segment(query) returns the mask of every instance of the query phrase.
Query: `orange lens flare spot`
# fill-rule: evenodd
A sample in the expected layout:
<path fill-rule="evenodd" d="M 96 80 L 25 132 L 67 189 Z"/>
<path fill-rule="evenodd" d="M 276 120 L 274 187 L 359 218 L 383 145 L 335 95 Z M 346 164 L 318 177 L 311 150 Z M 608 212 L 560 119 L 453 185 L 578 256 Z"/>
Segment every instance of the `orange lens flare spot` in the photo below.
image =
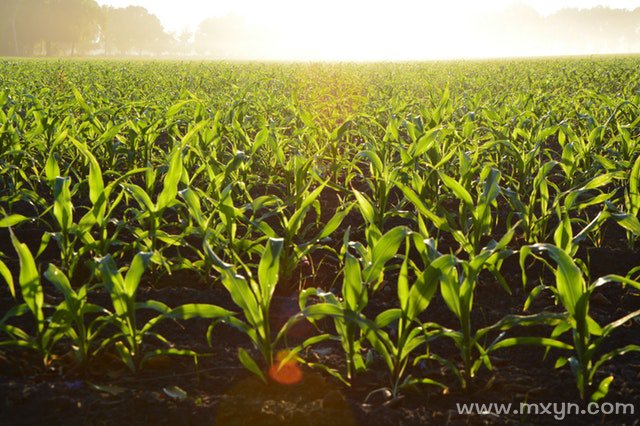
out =
<path fill-rule="evenodd" d="M 287 356 L 289 352 L 281 351 L 276 356 L 276 362 L 269 369 L 268 373 L 271 379 L 280 384 L 285 385 L 293 385 L 302 381 L 303 375 L 302 371 L 295 359 L 287 360 L 289 361 L 282 362 Z"/>

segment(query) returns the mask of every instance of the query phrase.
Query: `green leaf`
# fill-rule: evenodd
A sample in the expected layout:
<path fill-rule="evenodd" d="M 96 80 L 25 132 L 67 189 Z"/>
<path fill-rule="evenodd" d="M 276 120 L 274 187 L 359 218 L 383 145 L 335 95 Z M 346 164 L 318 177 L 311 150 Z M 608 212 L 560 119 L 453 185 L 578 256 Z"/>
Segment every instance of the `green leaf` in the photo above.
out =
<path fill-rule="evenodd" d="M 44 327 L 44 314 L 42 309 L 44 304 L 44 295 L 35 261 L 29 249 L 26 244 L 20 243 L 11 230 L 10 231 L 11 239 L 14 247 L 18 255 L 20 265 L 19 282 L 23 299 L 35 318 L 39 331 L 42 331 Z"/>
<path fill-rule="evenodd" d="M 133 184 L 123 184 L 123 187 L 130 193 L 131 193 L 141 207 L 146 209 L 150 212 L 156 212 L 156 207 L 147 193 L 140 186 Z"/>
<path fill-rule="evenodd" d="M 326 224 L 320 232 L 314 240 L 319 241 L 327 237 L 331 234 L 338 228 L 353 206 L 352 204 L 347 207 L 343 209 L 337 211 L 333 216 Z"/>
<path fill-rule="evenodd" d="M 450 255 L 443 255 L 432 262 L 417 278 L 414 284 L 409 291 L 406 308 L 406 315 L 409 320 L 414 320 L 427 308 L 437 289 L 442 277 L 456 277 L 455 270 L 456 261 L 454 256 Z M 440 290 L 446 293 L 446 290 L 442 289 Z M 450 301 L 455 304 L 456 302 Z"/>
<path fill-rule="evenodd" d="M 104 185 L 101 168 L 99 164 L 93 155 L 88 151 L 84 154 L 89 158 L 90 163 L 90 167 L 88 180 L 89 184 L 89 196 L 92 203 L 96 204 L 100 196 L 104 190 Z"/>
<path fill-rule="evenodd" d="M 29 218 L 25 216 L 18 214 L 13 214 L 11 215 L 3 217 L 5 218 L 0 219 L 0 228 L 5 228 L 14 226 L 26 221 L 30 219 Z"/>
<path fill-rule="evenodd" d="M 260 286 L 262 290 L 263 300 L 270 300 L 278 280 L 280 263 L 280 257 L 282 253 L 284 243 L 284 239 L 280 238 L 269 238 L 269 239 L 263 252 L 261 258 L 258 268 L 258 278 Z"/>
<path fill-rule="evenodd" d="M 578 301 L 587 288 L 581 271 L 570 256 L 563 250 L 555 246 L 548 244 L 534 244 L 532 248 L 548 252 L 550 256 L 554 259 L 558 267 L 556 271 L 556 285 L 560 299 L 564 306 L 571 315 L 575 315 Z"/>
<path fill-rule="evenodd" d="M 235 315 L 235 313 L 215 305 L 209 304 L 199 304 L 195 303 L 193 304 L 184 304 L 173 309 L 164 315 L 165 318 L 170 318 L 184 320 L 195 318 L 215 319 L 227 317 Z"/>
<path fill-rule="evenodd" d="M 466 205 L 471 208 L 475 207 L 474 206 L 473 199 L 469 193 L 459 182 L 443 173 L 439 171 L 439 175 L 443 182 L 456 196 L 459 199 Z"/>
<path fill-rule="evenodd" d="M 401 267 L 397 282 L 397 294 L 399 303 L 401 307 L 406 307 L 409 295 L 408 270 L 408 260 L 409 260 L 406 256 L 401 266 Z"/>
<path fill-rule="evenodd" d="M 590 370 L 590 375 L 589 380 L 592 380 L 595 374 L 603 364 L 609 361 L 618 356 L 623 355 L 630 352 L 640 352 L 640 346 L 638 345 L 631 344 L 620 348 L 618 348 L 602 355 Z"/>
<path fill-rule="evenodd" d="M 614 376 L 612 375 L 602 380 L 598 386 L 597 390 L 593 393 L 591 397 L 591 401 L 595 402 L 605 397 L 608 393 L 611 382 L 614 380 Z"/>
<path fill-rule="evenodd" d="M 211 123 L 211 120 L 206 119 L 199 122 L 188 131 L 182 139 L 180 143 L 181 143 L 181 147 L 185 147 L 195 136 Z"/>
<path fill-rule="evenodd" d="M 640 212 L 640 193 L 639 189 L 640 179 L 640 156 L 638 156 L 635 161 L 632 168 L 629 179 L 629 191 L 630 213 L 635 216 Z"/>
<path fill-rule="evenodd" d="M 252 155 L 256 153 L 267 141 L 269 137 L 269 128 L 266 127 L 257 133 L 253 144 L 251 148 L 251 153 Z"/>
<path fill-rule="evenodd" d="M 401 189 L 405 196 L 416 208 L 420 214 L 424 216 L 436 226 L 436 228 L 440 229 L 444 231 L 448 231 L 448 227 L 446 219 L 438 216 L 429 209 L 415 192 L 411 189 L 404 185 L 397 181 L 396 186 Z"/>
<path fill-rule="evenodd" d="M 153 255 L 151 252 L 140 252 L 134 256 L 134 258 L 126 274 L 124 282 L 125 286 L 124 288 L 126 293 L 129 297 L 133 297 L 137 290 L 141 278 Z"/>
<path fill-rule="evenodd" d="M 302 221 L 307 210 L 315 201 L 319 196 L 323 190 L 327 183 L 324 183 L 321 185 L 305 197 L 299 208 L 293 213 L 288 222 L 287 228 L 290 235 L 295 235 L 299 231 Z"/>
<path fill-rule="evenodd" d="M 508 338 L 500 341 L 490 348 L 493 351 L 504 348 L 513 347 L 513 346 L 530 345 L 540 346 L 568 350 L 572 350 L 573 346 L 570 345 L 555 339 L 538 337 L 516 337 L 512 338 Z"/>
<path fill-rule="evenodd" d="M 640 309 L 628 314 L 606 325 L 601 331 L 601 335 L 607 336 L 609 334 L 614 330 L 622 326 L 636 317 L 640 316 Z"/>
<path fill-rule="evenodd" d="M 447 390 L 447 386 L 442 383 L 432 379 L 426 378 L 409 378 L 404 382 L 402 387 L 412 386 L 419 385 L 430 385 L 439 387 Z"/>
<path fill-rule="evenodd" d="M 0 260 L 0 276 L 2 276 L 6 283 L 12 296 L 12 297 L 16 297 L 15 287 L 13 277 L 10 271 L 6 265 L 5 263 Z"/>
<path fill-rule="evenodd" d="M 99 260 L 98 265 L 104 285 L 108 292 L 112 300 L 113 305 L 117 315 L 122 316 L 129 315 L 127 295 L 125 288 L 125 282 L 118 269 L 116 264 L 111 255 L 108 255 Z"/>
<path fill-rule="evenodd" d="M 243 276 L 237 274 L 231 269 L 225 269 L 221 271 L 222 273 L 222 282 L 225 287 L 231 296 L 235 304 L 242 309 L 248 322 L 253 326 L 257 326 L 263 322 L 258 302 L 247 281 Z"/>
<path fill-rule="evenodd" d="M 384 171 L 384 166 L 380 158 L 374 151 L 370 150 L 367 150 L 359 152 L 358 156 L 362 156 L 368 158 L 374 171 L 378 174 L 382 174 Z"/>
<path fill-rule="evenodd" d="M 640 236 L 640 222 L 637 217 L 631 214 L 619 212 L 620 213 L 611 213 L 610 216 L 615 222 L 628 231 L 637 236 Z"/>
<path fill-rule="evenodd" d="M 77 299 L 77 295 L 71 286 L 67 278 L 63 272 L 58 269 L 55 265 L 50 264 L 44 274 L 45 278 L 47 278 L 58 290 L 65 298 L 68 305 L 73 300 Z"/>
<path fill-rule="evenodd" d="M 126 347 L 122 341 L 118 341 L 115 345 L 117 351 L 120 357 L 120 360 L 128 367 L 131 372 L 136 372 L 136 365 L 130 350 Z"/>
<path fill-rule="evenodd" d="M 394 361 L 390 352 L 390 350 L 393 350 L 388 338 L 388 334 L 384 332 L 385 331 L 369 329 L 366 335 L 367 340 L 371 343 L 377 354 L 381 356 L 384 360 L 386 364 L 390 371 L 393 371 L 394 367 Z"/>
<path fill-rule="evenodd" d="M 347 252 L 345 255 L 345 262 L 342 292 L 344 299 L 349 309 L 355 311 L 359 311 L 366 305 L 367 299 L 367 292 L 362 283 L 362 278 L 360 265 L 358 261 L 354 256 Z"/>
<path fill-rule="evenodd" d="M 461 305 L 461 286 L 458 279 L 458 274 L 455 266 L 456 262 L 454 255 L 446 255 L 433 262 L 427 269 L 431 268 L 439 272 L 440 286 L 440 292 L 448 307 L 457 318 L 461 318 L 463 308 Z"/>
<path fill-rule="evenodd" d="M 366 222 L 370 224 L 375 224 L 375 212 L 373 207 L 364 195 L 355 189 L 351 189 L 355 196 L 358 206 L 361 213 Z"/>
<path fill-rule="evenodd" d="M 323 364 L 315 363 L 306 363 L 310 368 L 319 369 L 325 372 L 349 387 L 351 386 L 351 383 L 342 376 L 338 370 L 329 367 Z"/>
<path fill-rule="evenodd" d="M 351 120 L 347 120 L 338 127 L 331 132 L 330 139 L 333 141 L 339 141 L 347 130 L 348 130 L 352 122 Z"/>
<path fill-rule="evenodd" d="M 179 184 L 183 169 L 183 162 L 181 152 L 179 149 L 174 150 L 168 171 L 163 182 L 163 188 L 157 199 L 156 206 L 157 211 L 161 211 L 172 203 L 175 199 L 178 193 L 178 184 Z"/>
<path fill-rule="evenodd" d="M 572 178 L 572 174 L 575 163 L 574 148 L 574 143 L 568 143 L 564 146 L 561 158 L 561 166 L 565 174 L 568 178 Z"/>
<path fill-rule="evenodd" d="M 265 375 L 256 363 L 243 348 L 238 348 L 238 355 L 239 359 L 243 366 L 256 375 L 265 383 L 267 382 Z"/>
<path fill-rule="evenodd" d="M 53 154 L 53 150 L 51 150 L 47 159 L 45 166 L 45 174 L 47 179 L 49 183 L 53 182 L 60 174 L 60 169 L 58 163 Z"/>
<path fill-rule="evenodd" d="M 73 222 L 73 206 L 71 202 L 70 185 L 70 177 L 56 177 L 54 184 L 54 207 L 53 209 L 54 215 L 61 229 L 65 232 L 70 229 Z"/>
<path fill-rule="evenodd" d="M 104 190 L 104 184 L 102 176 L 102 172 L 99 164 L 96 159 L 85 144 L 83 144 L 73 138 L 70 138 L 71 141 L 86 158 L 89 162 L 90 167 L 88 180 L 89 188 L 89 196 L 92 203 L 96 204 L 100 196 Z"/>
<path fill-rule="evenodd" d="M 376 325 L 380 328 L 383 328 L 394 322 L 398 320 L 402 317 L 403 313 L 402 309 L 396 308 L 391 308 L 393 309 L 388 309 L 382 312 L 376 316 L 375 321 Z"/>
<path fill-rule="evenodd" d="M 135 309 L 138 310 L 146 309 L 150 310 L 164 314 L 169 312 L 171 309 L 167 305 L 162 302 L 155 300 L 146 300 L 142 302 L 135 302 Z"/>
<path fill-rule="evenodd" d="M 573 236 L 570 219 L 566 213 L 563 217 L 561 222 L 558 226 L 554 234 L 554 241 L 557 246 L 568 253 L 570 253 L 573 245 L 572 240 L 573 240 Z"/>
<path fill-rule="evenodd" d="M 190 188 L 187 188 L 179 192 L 180 196 L 184 199 L 187 205 L 189 210 L 189 214 L 195 219 L 198 226 L 202 228 L 206 227 L 205 221 L 203 220 L 200 199 L 196 191 Z"/>
<path fill-rule="evenodd" d="M 363 271 L 363 280 L 367 283 L 372 283 L 379 280 L 385 264 L 396 255 L 401 243 L 403 242 L 409 231 L 405 226 L 399 226 L 392 229 L 381 237 L 374 246 L 372 252 L 371 264 L 366 267 Z"/>
<path fill-rule="evenodd" d="M 568 359 L 565 357 L 559 357 L 554 365 L 554 368 L 558 369 L 563 367 L 568 363 Z"/>
<path fill-rule="evenodd" d="M 71 86 L 72 90 L 74 94 L 76 101 L 85 112 L 89 114 L 93 114 L 94 109 L 90 107 L 86 102 L 84 98 L 78 89 L 74 86 Z"/>
<path fill-rule="evenodd" d="M 497 198 L 500 193 L 499 180 L 500 182 L 501 175 L 500 171 L 494 168 L 491 168 L 489 175 L 486 181 L 483 189 L 482 200 L 486 204 L 490 203 Z"/>

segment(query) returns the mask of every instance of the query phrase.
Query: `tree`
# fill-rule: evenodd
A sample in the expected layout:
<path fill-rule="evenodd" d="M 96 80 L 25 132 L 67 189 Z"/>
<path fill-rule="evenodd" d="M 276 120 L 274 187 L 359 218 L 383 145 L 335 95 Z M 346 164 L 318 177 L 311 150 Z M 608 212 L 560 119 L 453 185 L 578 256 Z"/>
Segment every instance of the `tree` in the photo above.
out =
<path fill-rule="evenodd" d="M 42 51 L 48 55 L 52 54 L 54 50 L 67 49 L 74 55 L 79 45 L 83 44 L 87 45 L 97 39 L 98 22 L 100 14 L 100 8 L 95 0 L 1 0 L 0 5 L 0 54 L 30 55 Z"/>
<path fill-rule="evenodd" d="M 16 20 L 19 3 L 19 0 L 7 0 L 0 3 L 0 55 L 19 55 L 19 50 L 16 29 Z"/>
<path fill-rule="evenodd" d="M 105 51 L 107 55 L 112 53 L 114 49 L 121 54 L 127 54 L 136 51 L 140 54 L 147 52 L 158 54 L 168 49 L 172 39 L 165 31 L 159 19 L 154 15 L 149 13 L 145 8 L 137 6 L 131 6 L 124 8 L 106 7 L 105 12 L 105 21 L 102 33 Z"/>
<path fill-rule="evenodd" d="M 179 53 L 183 55 L 188 55 L 191 48 L 191 41 L 194 35 L 192 31 L 187 28 L 184 28 L 179 35 L 177 39 L 179 46 Z"/>
<path fill-rule="evenodd" d="M 48 41 L 59 45 L 67 45 L 70 49 L 70 54 L 74 55 L 79 44 L 89 45 L 97 40 L 99 32 L 100 11 L 100 7 L 95 0 L 50 0 L 48 5 L 49 11 L 49 24 L 47 37 Z"/>
<path fill-rule="evenodd" d="M 250 50 L 250 46 L 255 39 L 246 23 L 241 17 L 233 16 L 209 18 L 201 22 L 195 34 L 195 43 L 198 53 L 214 56 L 218 58 L 231 59 L 243 58 Z"/>

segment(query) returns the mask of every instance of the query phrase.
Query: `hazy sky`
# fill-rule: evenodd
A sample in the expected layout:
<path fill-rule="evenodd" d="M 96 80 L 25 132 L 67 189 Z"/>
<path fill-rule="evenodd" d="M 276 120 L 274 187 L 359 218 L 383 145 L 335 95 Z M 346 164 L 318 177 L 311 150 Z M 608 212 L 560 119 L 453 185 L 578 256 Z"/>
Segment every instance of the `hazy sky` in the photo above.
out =
<path fill-rule="evenodd" d="M 318 3 L 327 12 L 320 15 L 328 17 L 349 11 L 354 12 L 365 9 L 383 19 L 389 12 L 389 8 L 398 9 L 402 6 L 409 8 L 402 13 L 424 13 L 429 10 L 439 10 L 443 11 L 448 8 L 443 3 L 456 4 L 455 10 L 484 8 L 498 10 L 517 3 L 530 5 L 543 14 L 549 14 L 565 7 L 588 8 L 600 5 L 615 8 L 633 9 L 640 6 L 640 0 L 484 0 L 480 2 L 476 0 L 439 1 L 421 0 L 380 0 L 324 0 L 320 2 L 306 2 L 302 0 L 235 0 L 231 1 L 213 0 L 98 0 L 99 4 L 120 7 L 139 4 L 158 16 L 168 31 L 179 31 L 186 27 L 194 29 L 204 17 L 234 14 L 255 20 L 274 19 L 310 20 L 318 18 L 317 11 Z M 449 14 L 449 18 L 454 19 L 455 15 Z"/>
<path fill-rule="evenodd" d="M 315 1 L 293 0 L 179 0 L 98 0 L 99 3 L 119 7 L 138 4 L 158 16 L 167 30 L 178 33 L 184 29 L 195 30 L 204 18 L 234 15 L 241 17 L 259 40 L 260 48 L 247 48 L 248 56 L 257 59 L 270 59 L 395 60 L 456 57 L 507 56 L 522 54 L 573 53 L 569 51 L 522 52 L 519 46 L 500 39 L 500 28 L 509 22 L 493 24 L 488 32 L 495 31 L 497 43 L 478 45 L 472 26 L 516 4 L 531 6 L 543 15 L 549 15 L 563 8 L 589 8 L 597 6 L 632 9 L 640 7 L 640 0 L 486 0 L 482 1 L 464 0 L 329 0 Z"/>

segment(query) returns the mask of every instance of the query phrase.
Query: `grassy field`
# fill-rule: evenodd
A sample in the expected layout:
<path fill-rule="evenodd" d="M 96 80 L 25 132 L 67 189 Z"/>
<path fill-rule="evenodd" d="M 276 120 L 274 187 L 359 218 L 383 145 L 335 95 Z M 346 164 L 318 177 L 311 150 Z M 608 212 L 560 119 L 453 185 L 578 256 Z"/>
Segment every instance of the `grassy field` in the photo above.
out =
<path fill-rule="evenodd" d="M 383 64 L 306 64 L 116 61 L 0 60 L 0 283 L 0 367 L 1 411 L 9 419 L 37 422 L 65 417 L 71 423 L 118 423 L 132 418 L 163 423 L 324 424 L 339 418 L 351 424 L 417 424 L 431 422 L 547 423 L 555 418 L 549 415 L 481 417 L 456 412 L 456 402 L 519 402 L 626 403 L 640 410 L 640 272 L 640 221 L 640 57 L 598 57 L 525 60 Z M 587 423 L 633 423 L 628 411 L 577 417 Z"/>

